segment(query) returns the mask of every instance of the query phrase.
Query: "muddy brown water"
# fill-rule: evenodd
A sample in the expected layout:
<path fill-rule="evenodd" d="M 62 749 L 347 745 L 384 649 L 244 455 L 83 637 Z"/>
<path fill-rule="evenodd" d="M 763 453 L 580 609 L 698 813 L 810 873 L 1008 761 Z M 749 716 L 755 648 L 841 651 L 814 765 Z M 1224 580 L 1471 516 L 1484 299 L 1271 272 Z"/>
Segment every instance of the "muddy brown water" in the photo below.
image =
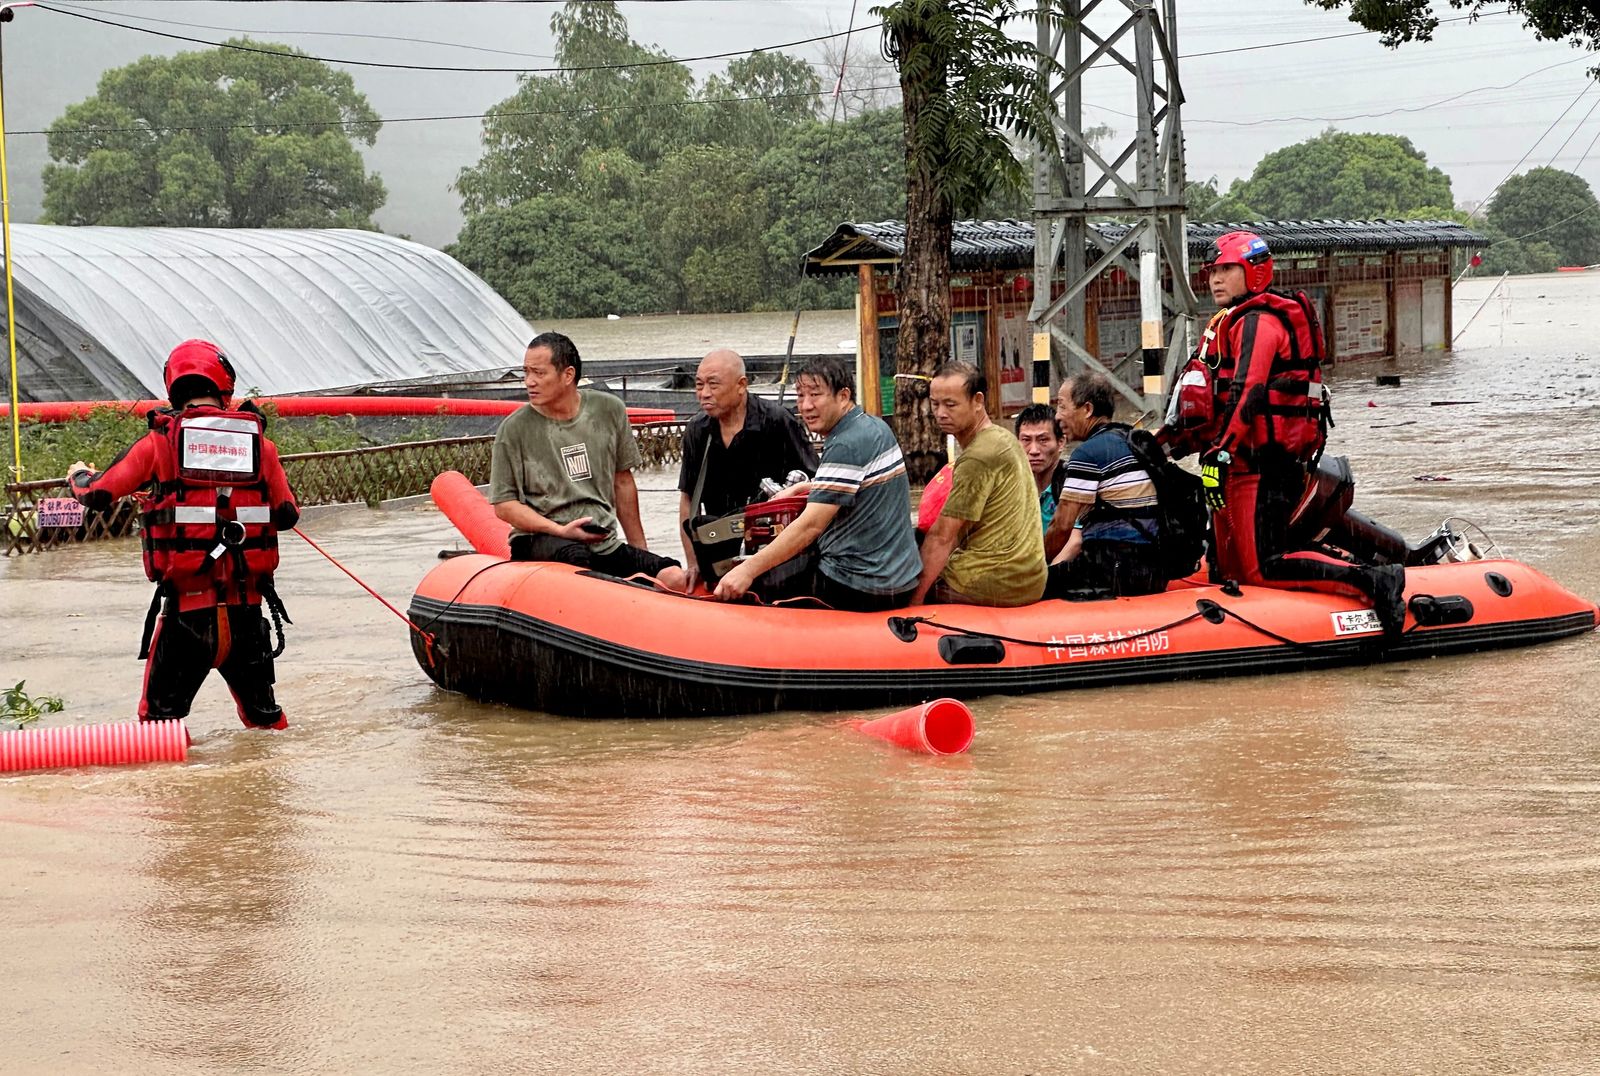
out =
<path fill-rule="evenodd" d="M 529 1072 L 602 1073 L 1505 1072 L 1590 1073 L 1600 1065 L 1600 638 L 1473 656 L 1303 674 L 976 700 L 978 736 L 970 755 L 937 761 L 896 752 L 813 713 L 659 722 L 576 721 L 479 704 L 435 690 L 410 657 L 403 625 L 294 539 L 279 578 L 295 619 L 279 685 L 294 727 L 281 736 L 243 732 L 215 680 L 196 702 L 189 764 L 0 777 L 0 1070 L 8 1072 Z M 1600 382 L 1588 326 L 1600 312 L 1600 274 L 1519 279 L 1464 334 L 1459 352 L 1339 373 L 1335 446 L 1354 458 L 1361 506 L 1417 535 L 1454 511 L 1581 594 L 1600 597 Z M 148 592 L 129 543 L 0 562 L 0 680 L 66 696 L 65 723 L 129 717 L 141 674 L 133 653 Z M 398 605 L 454 534 L 439 514 L 421 509 L 335 512 L 307 523 L 317 538 Z M 643 476 L 651 544 L 673 549 L 671 475 Z M 1488 290 L 1472 282 L 1458 290 L 1458 327 Z M 1401 388 L 1376 388 L 1376 372 L 1401 372 Z"/>

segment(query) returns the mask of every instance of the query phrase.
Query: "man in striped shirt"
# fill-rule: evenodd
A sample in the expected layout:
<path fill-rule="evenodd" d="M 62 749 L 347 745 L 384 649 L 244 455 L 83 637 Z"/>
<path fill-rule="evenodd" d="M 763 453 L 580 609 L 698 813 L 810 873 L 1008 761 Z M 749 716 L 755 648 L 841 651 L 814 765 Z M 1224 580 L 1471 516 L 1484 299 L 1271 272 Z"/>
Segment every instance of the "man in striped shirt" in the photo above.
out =
<path fill-rule="evenodd" d="M 861 410 L 854 402 L 854 373 L 844 359 L 821 356 L 801 367 L 796 380 L 797 411 L 809 430 L 824 437 L 824 447 L 814 479 L 786 489 L 780 496 L 807 496 L 807 507 L 770 543 L 720 579 L 714 595 L 721 600 L 738 601 L 753 587 L 760 592 L 759 576 L 813 547 L 818 556 L 811 592 L 832 608 L 855 611 L 879 611 L 905 606 L 916 588 L 921 562 L 910 519 L 909 486 L 901 451 L 886 422 Z"/>
<path fill-rule="evenodd" d="M 1159 527 L 1155 484 L 1131 451 L 1127 425 L 1112 422 L 1116 391 L 1103 375 L 1088 371 L 1062 383 L 1057 400 L 1057 415 L 1067 439 L 1081 442 L 1069 457 L 1058 506 L 1044 540 L 1051 565 L 1045 598 L 1062 597 L 1071 592 L 1101 592 L 1115 596 L 1154 593 L 1164 589 L 1166 581 L 1159 562 Z"/>

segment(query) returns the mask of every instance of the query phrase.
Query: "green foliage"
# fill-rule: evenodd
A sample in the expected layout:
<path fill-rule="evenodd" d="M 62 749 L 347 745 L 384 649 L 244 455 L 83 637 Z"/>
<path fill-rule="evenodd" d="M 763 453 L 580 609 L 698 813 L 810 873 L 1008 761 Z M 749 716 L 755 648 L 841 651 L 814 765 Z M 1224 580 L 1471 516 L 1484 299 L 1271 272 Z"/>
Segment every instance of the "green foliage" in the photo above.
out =
<path fill-rule="evenodd" d="M 650 169 L 686 140 L 694 121 L 688 116 L 694 75 L 685 65 L 669 62 L 665 53 L 634 42 L 614 1 L 570 2 L 551 19 L 558 66 L 599 68 L 547 76 L 523 75 L 513 96 L 491 108 L 484 121 L 483 138 L 486 150 L 478 164 L 461 170 L 455 185 L 468 218 L 492 208 L 508 208 L 541 195 L 564 194 L 578 177 L 586 154 L 616 150 L 642 168 Z M 609 65 L 650 63 L 650 67 L 618 67 Z"/>
<path fill-rule="evenodd" d="M 685 110 L 693 129 L 692 141 L 761 150 L 776 144 L 784 130 L 815 118 L 821 84 L 809 63 L 778 52 L 760 52 L 730 61 L 726 74 L 710 76 L 696 97 L 706 103 Z"/>
<path fill-rule="evenodd" d="M 974 214 L 997 192 L 1016 191 L 1024 182 L 1023 166 L 1013 152 L 1012 137 L 1055 146 L 1047 78 L 1056 72 L 1054 62 L 1040 57 L 1032 44 L 1010 34 L 1013 24 L 1026 18 L 1016 0 L 899 0 L 871 10 L 883 20 L 883 52 L 899 69 L 904 118 L 907 189 L 905 246 L 896 282 L 899 316 L 895 373 L 928 377 L 949 355 L 950 325 L 949 291 L 951 234 L 954 217 Z M 913 392 L 914 379 L 898 380 L 893 424 L 913 483 L 927 482 L 944 460 L 942 444 L 926 395 Z"/>
<path fill-rule="evenodd" d="M 1033 44 L 1010 35 L 1010 27 L 1033 16 L 1022 12 L 1015 0 L 901 0 L 871 10 L 884 21 L 883 52 L 898 66 L 909 125 L 906 140 L 907 167 L 927 178 L 954 215 L 973 214 L 994 190 L 1022 186 L 1024 169 L 1012 148 L 1011 137 L 1054 144 L 1045 85 L 1038 77 L 1039 56 Z"/>
<path fill-rule="evenodd" d="M 898 109 L 883 109 L 827 123 L 818 117 L 819 79 L 808 63 L 780 53 L 763 52 L 736 59 L 697 88 L 690 71 L 630 39 L 627 23 L 610 0 L 573 0 L 552 21 L 561 66 L 650 62 L 650 66 L 530 77 L 484 121 L 485 154 L 455 183 L 469 218 L 450 252 L 532 319 L 670 310 L 721 311 L 779 307 L 794 301 L 800 255 L 843 220 L 900 217 L 904 204 L 901 126 Z M 805 282 L 800 301 L 830 304 L 847 301 L 849 284 Z"/>
<path fill-rule="evenodd" d="M 762 232 L 771 290 L 763 306 L 792 306 L 800 258 L 845 221 L 903 220 L 905 213 L 905 170 L 902 114 L 898 107 L 873 110 L 832 123 L 811 120 L 788 130 L 782 140 L 762 156 L 756 166 L 757 184 L 769 192 L 768 217 Z M 807 280 L 798 300 L 807 306 L 848 304 L 855 283 Z"/>
<path fill-rule="evenodd" d="M 43 172 L 45 220 L 73 225 L 245 227 L 374 227 L 371 214 L 385 202 L 386 190 L 377 175 L 368 175 L 353 139 L 371 146 L 382 124 L 350 77 L 287 46 L 234 40 L 264 53 L 221 48 L 166 57 L 149 57 L 103 74 L 94 97 L 70 107 L 50 128 L 48 143 L 53 162 Z"/>
<path fill-rule="evenodd" d="M 149 429 L 143 412 L 133 413 L 117 408 L 94 408 L 83 421 L 57 424 L 23 421 L 20 426 L 24 480 L 31 481 L 63 477 L 72 463 L 81 459 L 102 470 Z M 8 475 L 12 457 L 10 436 L 4 439 L 3 457 Z"/>
<path fill-rule="evenodd" d="M 1497 276 L 1508 272 L 1514 275 L 1551 272 L 1563 263 L 1557 250 L 1550 243 L 1538 240 L 1525 241 L 1501 237 L 1484 250 L 1482 263 L 1475 272 L 1479 275 Z"/>
<path fill-rule="evenodd" d="M 1486 219 L 1495 229 L 1519 243 L 1532 239 L 1533 247 L 1547 246 L 1555 252 L 1558 264 L 1585 265 L 1600 262 L 1600 205 L 1587 182 L 1575 174 L 1550 167 L 1540 167 L 1510 178 L 1504 183 L 1487 208 Z M 1544 268 L 1525 271 L 1549 271 Z"/>
<path fill-rule="evenodd" d="M 1527 26 L 1539 40 L 1569 41 L 1576 47 L 1600 51 L 1600 7 L 1591 0 L 1449 0 L 1449 8 L 1475 15 L 1503 10 L 1523 16 Z M 1408 41 L 1429 41 L 1439 22 L 1432 0 L 1304 0 L 1309 4 L 1331 10 L 1348 8 L 1350 20 L 1370 30 L 1379 31 L 1383 44 L 1392 48 Z"/>
<path fill-rule="evenodd" d="M 1249 179 L 1234 182 L 1226 196 L 1240 208 L 1251 208 L 1253 219 L 1393 219 L 1403 217 L 1418 207 L 1454 204 L 1449 179 L 1441 170 L 1428 166 L 1424 155 L 1405 137 L 1385 134 L 1354 134 L 1330 129 L 1315 137 L 1270 153 L 1259 162 Z"/>
<path fill-rule="evenodd" d="M 1204 181 L 1191 181 L 1186 185 L 1185 194 L 1188 218 L 1192 222 L 1217 223 L 1235 223 L 1261 219 L 1254 209 L 1235 195 L 1232 190 L 1225 193 L 1218 191 L 1216 176 Z"/>
<path fill-rule="evenodd" d="M 0 727 L 8 726 L 13 729 L 21 729 L 35 722 L 42 716 L 61 712 L 64 708 L 62 697 L 45 695 L 35 697 L 28 694 L 25 689 L 25 681 L 20 681 L 0 693 Z"/>
<path fill-rule="evenodd" d="M 507 206 L 490 208 L 470 217 L 449 253 L 484 280 L 529 318 L 597 316 L 608 313 L 631 314 L 675 308 L 677 289 L 664 279 L 654 244 L 654 226 L 647 222 L 641 191 L 643 180 L 640 166 L 620 150 L 594 151 L 582 158 L 571 193 L 538 195 Z"/>
<path fill-rule="evenodd" d="M 904 214 L 904 171 L 899 110 L 883 109 L 833 123 L 805 118 L 775 132 L 776 143 L 759 155 L 726 144 L 690 143 L 676 149 L 649 171 L 620 150 L 592 151 L 582 158 L 573 182 L 564 193 L 541 195 L 472 215 L 449 252 L 532 320 L 678 310 L 709 312 L 785 307 L 794 302 L 800 256 L 842 221 L 898 219 Z M 852 283 L 806 281 L 800 300 L 811 306 L 847 303 Z"/>

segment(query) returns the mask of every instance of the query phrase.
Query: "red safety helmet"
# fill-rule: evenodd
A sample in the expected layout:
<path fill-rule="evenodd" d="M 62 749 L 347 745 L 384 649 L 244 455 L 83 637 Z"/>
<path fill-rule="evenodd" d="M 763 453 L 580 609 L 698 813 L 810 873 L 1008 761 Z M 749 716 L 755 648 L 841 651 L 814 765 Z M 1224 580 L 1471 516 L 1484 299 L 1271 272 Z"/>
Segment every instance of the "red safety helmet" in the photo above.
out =
<path fill-rule="evenodd" d="M 164 370 L 164 378 L 169 400 L 175 406 L 180 406 L 199 396 L 219 395 L 225 404 L 231 398 L 235 385 L 236 374 L 231 364 L 215 344 L 204 340 L 192 339 L 179 344 L 169 355 Z"/>
<path fill-rule="evenodd" d="M 1273 262 L 1267 243 L 1255 233 L 1236 231 L 1221 235 L 1207 249 L 1202 268 L 1209 272 L 1214 266 L 1238 264 L 1244 268 L 1246 289 L 1252 295 L 1262 293 L 1270 286 L 1273 276 Z"/>

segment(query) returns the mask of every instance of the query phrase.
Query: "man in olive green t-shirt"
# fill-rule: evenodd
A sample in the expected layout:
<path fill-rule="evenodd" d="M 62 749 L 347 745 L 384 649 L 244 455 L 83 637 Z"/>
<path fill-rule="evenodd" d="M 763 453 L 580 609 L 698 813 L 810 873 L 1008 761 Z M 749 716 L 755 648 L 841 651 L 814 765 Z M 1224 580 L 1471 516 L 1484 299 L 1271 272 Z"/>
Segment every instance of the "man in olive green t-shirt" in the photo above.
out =
<path fill-rule="evenodd" d="M 930 384 L 930 400 L 941 431 L 955 436 L 962 450 L 954 465 L 952 489 L 938 519 L 929 530 L 922 546 L 922 570 L 912 604 L 928 601 L 1008 607 L 1030 604 L 1042 598 L 1047 576 L 1035 484 L 1024 452 L 1011 435 L 990 421 L 986 407 L 986 377 L 970 364 L 950 361 L 940 368 Z"/>
<path fill-rule="evenodd" d="M 624 578 L 642 573 L 675 590 L 683 590 L 687 579 L 675 562 L 647 551 L 633 471 L 641 461 L 624 406 L 614 395 L 577 389 L 582 362 L 572 341 L 559 333 L 545 333 L 531 340 L 523 363 L 529 405 L 510 414 L 497 430 L 492 451 L 490 497 L 497 516 L 515 529 L 511 543 L 512 560 L 563 562 Z"/>

